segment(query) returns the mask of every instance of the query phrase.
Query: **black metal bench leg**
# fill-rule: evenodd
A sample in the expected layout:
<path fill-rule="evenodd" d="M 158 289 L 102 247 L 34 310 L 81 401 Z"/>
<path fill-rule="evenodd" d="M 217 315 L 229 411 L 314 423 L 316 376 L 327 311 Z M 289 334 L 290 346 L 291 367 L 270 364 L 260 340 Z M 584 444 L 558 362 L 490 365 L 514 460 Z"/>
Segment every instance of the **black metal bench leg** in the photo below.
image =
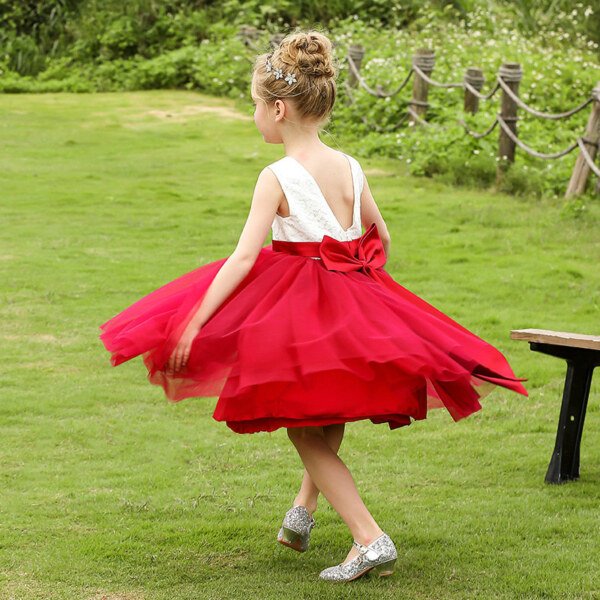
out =
<path fill-rule="evenodd" d="M 545 478 L 546 483 L 562 483 L 569 480 L 579 478 L 580 445 L 593 371 L 595 364 L 582 358 L 576 359 L 567 359 L 567 370 L 555 446 Z"/>

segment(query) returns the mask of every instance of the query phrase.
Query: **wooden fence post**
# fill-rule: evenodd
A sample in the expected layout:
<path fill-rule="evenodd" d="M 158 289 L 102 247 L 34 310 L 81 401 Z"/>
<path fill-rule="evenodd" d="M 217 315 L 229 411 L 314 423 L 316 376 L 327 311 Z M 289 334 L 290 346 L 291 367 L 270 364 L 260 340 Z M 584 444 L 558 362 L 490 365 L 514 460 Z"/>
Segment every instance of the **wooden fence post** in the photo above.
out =
<path fill-rule="evenodd" d="M 593 161 L 596 157 L 598 145 L 600 138 L 600 82 L 598 82 L 592 92 L 593 99 L 592 108 L 583 137 L 591 142 L 591 144 L 586 144 L 587 151 Z M 565 199 L 581 194 L 585 191 L 586 184 L 590 169 L 581 151 L 577 157 L 565 195 Z M 600 177 L 595 190 L 600 193 Z"/>
<path fill-rule="evenodd" d="M 359 73 L 361 68 L 363 58 L 365 54 L 365 50 L 363 46 L 359 44 L 351 44 L 348 49 L 348 54 L 354 63 L 356 69 Z M 348 78 L 347 81 L 349 86 L 355 88 L 358 84 L 358 79 L 352 69 L 349 68 Z"/>
<path fill-rule="evenodd" d="M 496 184 L 500 183 L 505 172 L 514 161 L 515 155 L 515 142 L 507 135 L 502 127 L 500 127 L 498 156 L 499 160 L 496 175 Z M 517 136 L 517 104 L 509 95 L 506 91 L 502 90 L 500 116 L 506 123 L 508 128 Z M 522 78 L 522 71 L 519 63 L 505 63 L 500 67 L 498 75 L 506 84 L 517 97 L 518 93 L 519 84 Z"/>
<path fill-rule="evenodd" d="M 464 82 L 469 84 L 478 91 L 481 91 L 485 80 L 482 69 L 471 67 L 466 70 L 464 78 Z M 469 89 L 465 88 L 464 95 L 464 112 L 468 112 L 474 114 L 478 112 L 479 104 L 479 98 L 470 91 Z"/>
<path fill-rule="evenodd" d="M 424 120 L 429 104 L 427 101 L 429 84 L 415 71 L 413 86 L 412 97 L 409 103 L 415 113 Z M 435 60 L 435 55 L 434 51 L 428 48 L 420 48 L 414 53 L 412 63 L 422 70 L 425 75 L 430 76 L 434 66 Z M 409 124 L 417 125 L 418 121 L 409 113 Z"/>

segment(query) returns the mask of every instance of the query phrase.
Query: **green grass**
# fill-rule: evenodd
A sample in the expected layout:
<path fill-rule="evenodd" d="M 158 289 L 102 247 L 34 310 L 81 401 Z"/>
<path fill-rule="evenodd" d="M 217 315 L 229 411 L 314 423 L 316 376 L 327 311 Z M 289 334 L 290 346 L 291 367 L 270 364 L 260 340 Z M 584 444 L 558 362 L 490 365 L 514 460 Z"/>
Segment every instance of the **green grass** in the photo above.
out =
<path fill-rule="evenodd" d="M 332 508 L 321 497 L 310 551 L 301 555 L 275 543 L 276 532 L 297 491 L 303 467 L 284 430 L 242 436 L 211 419 L 214 399 L 190 399 L 170 405 L 159 388 L 149 384 L 140 358 L 112 369 L 98 335 L 97 326 L 148 292 L 203 263 L 228 255 L 234 248 L 246 218 L 259 170 L 282 155 L 282 147 L 265 146 L 250 117 L 220 110 L 224 102 L 192 93 L 167 91 L 96 95 L 24 95 L 0 97 L 2 150 L 0 156 L 0 360 L 0 426 L 0 599 L 50 599 L 394 598 L 429 599 L 600 598 L 597 557 L 600 553 L 600 411 L 598 373 L 592 387 L 582 444 L 580 480 L 556 487 L 543 481 L 554 442 L 565 367 L 563 361 L 531 352 L 527 343 L 508 339 L 510 328 L 538 327 L 597 334 L 600 314 L 600 209 L 596 203 L 579 219 L 563 215 L 560 204 L 455 189 L 407 176 L 393 160 L 361 160 L 358 149 L 324 137 L 359 158 L 393 237 L 388 270 L 395 279 L 504 351 L 518 376 L 528 377 L 529 399 L 498 387 L 485 401 L 481 411 L 456 424 L 445 410 L 432 411 L 427 420 L 393 431 L 366 421 L 349 424 L 341 451 L 372 514 L 397 543 L 400 555 L 394 577 L 341 586 L 318 581 L 319 570 L 342 561 L 351 545 L 350 533 Z M 155 110 L 172 111 L 173 117 L 157 116 Z M 209 107 L 196 113 L 185 106 Z"/>

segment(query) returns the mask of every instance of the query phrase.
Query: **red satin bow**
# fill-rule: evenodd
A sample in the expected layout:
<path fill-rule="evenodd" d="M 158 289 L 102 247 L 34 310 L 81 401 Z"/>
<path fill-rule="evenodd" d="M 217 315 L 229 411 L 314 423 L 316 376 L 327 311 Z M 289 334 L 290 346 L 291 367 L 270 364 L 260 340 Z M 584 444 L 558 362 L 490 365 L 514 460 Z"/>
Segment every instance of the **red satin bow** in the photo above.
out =
<path fill-rule="evenodd" d="M 319 247 L 319 253 L 324 265 L 327 269 L 347 272 L 356 270 L 382 267 L 386 262 L 385 251 L 375 223 L 372 223 L 365 233 L 360 237 L 350 241 L 340 241 L 325 234 Z"/>

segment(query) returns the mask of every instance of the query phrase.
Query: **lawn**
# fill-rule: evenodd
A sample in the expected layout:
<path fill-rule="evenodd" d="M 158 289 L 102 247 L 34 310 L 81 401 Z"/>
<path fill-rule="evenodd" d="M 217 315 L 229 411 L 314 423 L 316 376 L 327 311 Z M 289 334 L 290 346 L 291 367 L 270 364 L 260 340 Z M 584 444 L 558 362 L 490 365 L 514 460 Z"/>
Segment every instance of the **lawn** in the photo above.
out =
<path fill-rule="evenodd" d="M 181 91 L 92 94 L 0 95 L 0 223 L 0 361 L 0 432 L 0 598 L 126 600 L 325 598 L 492 599 L 537 598 L 600 598 L 600 394 L 599 373 L 593 383 L 582 443 L 580 480 L 557 486 L 543 483 L 555 439 L 565 362 L 529 351 L 528 344 L 509 339 L 510 329 L 534 327 L 598 334 L 600 315 L 600 201 L 579 218 L 561 212 L 562 202 L 511 197 L 478 190 L 452 189 L 430 180 L 409 177 L 394 160 L 360 158 L 359 149 L 325 134 L 322 140 L 359 158 L 393 238 L 387 270 L 396 280 L 502 350 L 531 393 L 527 398 L 499 387 L 482 402 L 484 409 L 455 424 L 445 410 L 431 411 L 427 419 L 396 430 L 364 421 L 349 424 L 341 450 L 372 513 L 400 550 L 394 576 L 378 580 L 366 578 L 342 586 L 318 580 L 319 570 L 344 560 L 352 541 L 346 526 L 322 497 L 309 551 L 302 555 L 276 543 L 276 533 L 298 489 L 303 467 L 284 430 L 242 436 L 210 418 L 216 399 L 200 398 L 169 404 L 159 387 L 149 385 L 141 358 L 113 368 L 98 337 L 99 325 L 143 295 L 199 265 L 231 254 L 246 219 L 256 178 L 263 167 L 283 155 L 283 147 L 264 144 L 248 110 L 239 110 L 233 102 Z"/>

